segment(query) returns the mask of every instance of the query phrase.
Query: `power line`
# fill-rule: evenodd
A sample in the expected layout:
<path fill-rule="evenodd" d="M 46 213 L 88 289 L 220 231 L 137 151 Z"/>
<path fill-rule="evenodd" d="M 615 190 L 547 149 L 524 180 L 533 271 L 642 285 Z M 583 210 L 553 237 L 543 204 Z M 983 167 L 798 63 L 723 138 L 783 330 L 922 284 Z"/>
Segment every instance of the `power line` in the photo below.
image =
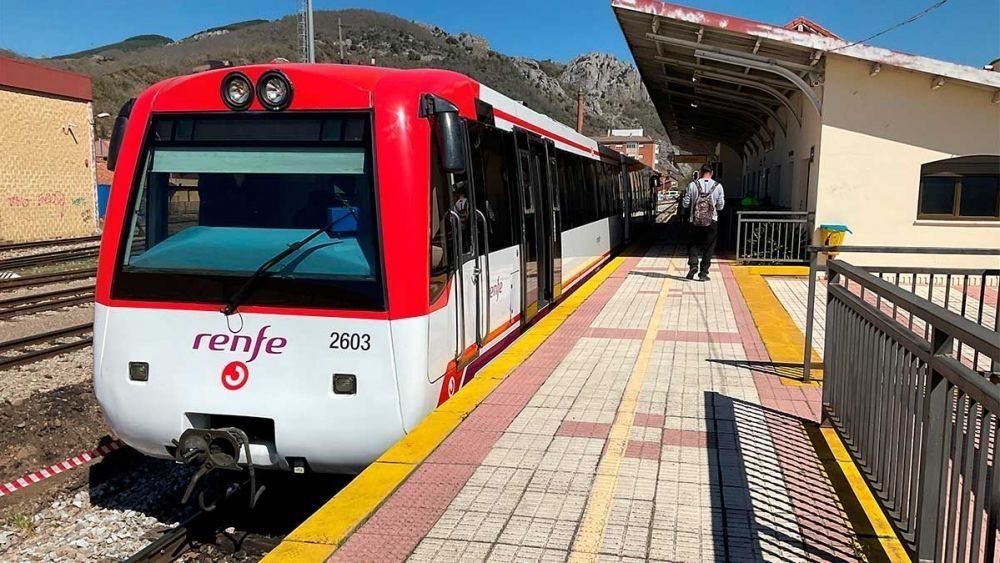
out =
<path fill-rule="evenodd" d="M 948 0 L 940 0 L 916 14 L 890 27 L 861 40 L 857 41 L 829 50 L 828 52 L 835 51 L 870 41 L 871 40 L 913 22 L 919 19 L 948 2 Z"/>

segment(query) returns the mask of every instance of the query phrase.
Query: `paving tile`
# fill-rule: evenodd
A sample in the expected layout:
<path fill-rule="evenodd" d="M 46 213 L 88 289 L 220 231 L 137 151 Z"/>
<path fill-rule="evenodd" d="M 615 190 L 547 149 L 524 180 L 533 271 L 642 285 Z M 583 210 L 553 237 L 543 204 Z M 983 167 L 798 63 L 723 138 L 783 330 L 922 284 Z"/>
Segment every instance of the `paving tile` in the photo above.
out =
<path fill-rule="evenodd" d="M 499 543 L 494 546 L 487 560 L 491 563 L 562 563 L 568 560 L 569 554 L 567 551 L 548 549 L 519 545 L 512 545 Z"/>
<path fill-rule="evenodd" d="M 500 543 L 565 551 L 570 549 L 578 522 L 558 520 L 550 518 L 519 516 L 514 515 L 510 518 L 499 539 Z"/>
<path fill-rule="evenodd" d="M 341 560 L 459 561 L 567 561 L 579 534 L 597 533 L 597 561 L 751 561 L 853 561 L 850 527 L 804 432 L 804 422 L 818 415 L 821 389 L 786 386 L 764 369 L 769 358 L 728 264 L 722 260 L 711 282 L 693 284 L 666 278 L 670 267 L 682 271 L 687 265 L 668 245 L 653 245 L 644 257 L 629 257 L 526 361 L 522 362 L 344 546 Z M 622 457 L 602 466 L 601 502 L 594 503 L 597 466 L 610 450 Z M 670 283 L 661 320 L 653 324 L 653 309 L 666 279 Z M 640 386 L 629 389 L 641 348 L 646 353 Z M 585 513 L 607 505 L 607 513 L 581 528 Z M 657 337 L 642 346 L 650 327 Z"/>
<path fill-rule="evenodd" d="M 485 561 L 492 547 L 492 543 L 457 540 L 444 540 L 432 538 L 425 538 L 416 548 L 407 560 L 411 562 L 461 562 Z"/>
<path fill-rule="evenodd" d="M 473 511 L 466 511 L 449 508 L 440 518 L 431 530 L 427 533 L 426 537 L 431 538 L 460 540 L 492 543 L 496 542 L 507 520 L 507 515 L 500 513 Z"/>

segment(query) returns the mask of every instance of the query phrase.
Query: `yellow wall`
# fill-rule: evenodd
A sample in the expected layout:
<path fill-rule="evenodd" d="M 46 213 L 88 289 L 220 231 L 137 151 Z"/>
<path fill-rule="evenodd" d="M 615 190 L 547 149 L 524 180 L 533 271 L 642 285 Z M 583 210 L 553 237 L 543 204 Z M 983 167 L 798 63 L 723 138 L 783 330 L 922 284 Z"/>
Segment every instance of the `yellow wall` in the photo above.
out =
<path fill-rule="evenodd" d="M 931 90 L 931 75 L 883 66 L 879 75 L 869 76 L 870 63 L 835 55 L 828 55 L 826 65 L 821 152 L 819 160 L 819 191 L 816 224 L 841 223 L 849 225 L 853 232 L 846 243 L 862 245 L 973 247 L 1000 248 L 1000 222 L 958 222 L 920 221 L 916 219 L 921 164 L 955 156 L 975 154 L 1000 154 L 1000 104 L 993 104 L 991 91 L 951 82 L 936 90 Z M 1000 267 L 1000 258 L 947 258 L 947 265 Z M 927 257 L 892 258 L 893 263 L 927 264 Z M 850 260 L 860 263 L 886 262 L 882 257 L 847 256 Z"/>
<path fill-rule="evenodd" d="M 23 241 L 92 235 L 96 229 L 96 191 L 92 142 L 91 107 L 90 103 L 4 89 L 0 89 L 0 241 Z"/>

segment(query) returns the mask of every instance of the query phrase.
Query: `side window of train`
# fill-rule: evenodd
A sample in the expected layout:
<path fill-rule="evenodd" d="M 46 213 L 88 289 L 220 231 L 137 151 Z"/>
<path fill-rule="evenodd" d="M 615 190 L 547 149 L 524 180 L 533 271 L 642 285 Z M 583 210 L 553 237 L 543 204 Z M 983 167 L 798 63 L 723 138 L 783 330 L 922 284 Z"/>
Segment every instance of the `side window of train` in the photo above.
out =
<path fill-rule="evenodd" d="M 523 205 L 523 209 L 525 214 L 534 213 L 534 197 L 533 193 L 534 187 L 531 181 L 531 160 L 528 151 L 524 150 L 518 150 L 518 164 L 520 168 L 520 175 L 523 180 L 525 189 L 523 194 L 524 198 Z"/>
<path fill-rule="evenodd" d="M 490 251 L 506 248 L 515 244 L 513 235 L 514 227 L 512 208 L 512 197 L 516 184 L 510 181 L 514 176 L 507 171 L 508 166 L 506 154 L 504 132 L 480 123 L 470 122 L 469 127 L 471 150 L 471 168 L 476 189 L 477 206 L 487 219 Z M 479 241 L 481 253 L 485 250 L 485 240 L 481 237 Z"/>
<path fill-rule="evenodd" d="M 437 145 L 432 134 L 430 162 L 430 269 L 429 302 L 433 303 L 439 298 L 447 285 L 449 273 L 453 270 L 452 259 L 455 252 L 454 241 L 454 235 L 447 214 L 451 204 L 447 175 L 441 170 Z"/>

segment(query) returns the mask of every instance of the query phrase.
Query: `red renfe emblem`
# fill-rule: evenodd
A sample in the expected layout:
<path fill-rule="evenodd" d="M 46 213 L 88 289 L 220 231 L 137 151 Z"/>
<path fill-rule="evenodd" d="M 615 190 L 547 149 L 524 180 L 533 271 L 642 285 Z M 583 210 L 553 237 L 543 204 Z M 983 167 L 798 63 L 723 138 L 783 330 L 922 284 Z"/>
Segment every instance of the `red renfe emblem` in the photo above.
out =
<path fill-rule="evenodd" d="M 238 390 L 244 386 L 248 381 L 249 377 L 249 369 L 245 363 L 238 361 L 233 361 L 226 365 L 222 371 L 221 380 L 224 387 L 229 390 L 233 391 Z"/>

